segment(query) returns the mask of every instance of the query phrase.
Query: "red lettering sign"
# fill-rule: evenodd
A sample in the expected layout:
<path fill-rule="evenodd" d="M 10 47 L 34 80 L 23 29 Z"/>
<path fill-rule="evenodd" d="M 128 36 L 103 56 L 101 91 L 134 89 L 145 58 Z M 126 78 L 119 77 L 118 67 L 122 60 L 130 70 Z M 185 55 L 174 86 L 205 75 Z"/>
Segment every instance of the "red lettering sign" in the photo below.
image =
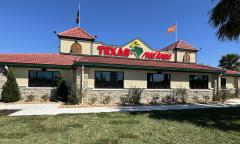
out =
<path fill-rule="evenodd" d="M 120 48 L 109 46 L 99 46 L 97 47 L 99 51 L 99 55 L 113 56 L 128 57 L 129 57 L 130 53 L 131 55 L 131 50 L 128 48 L 122 49 L 124 48 Z"/>
<path fill-rule="evenodd" d="M 112 56 L 126 57 L 126 58 L 130 56 L 131 54 L 132 56 L 132 52 L 131 49 L 127 48 L 121 48 L 109 46 L 98 46 L 97 48 L 99 51 L 99 55 Z M 146 52 L 142 54 L 141 59 L 155 59 L 170 60 L 172 55 L 173 54 L 167 53 L 162 53 L 158 51 L 154 51 L 152 52 Z"/>
<path fill-rule="evenodd" d="M 170 60 L 172 55 L 173 54 L 168 53 L 154 52 L 146 52 L 142 55 L 141 59 L 157 59 Z"/>

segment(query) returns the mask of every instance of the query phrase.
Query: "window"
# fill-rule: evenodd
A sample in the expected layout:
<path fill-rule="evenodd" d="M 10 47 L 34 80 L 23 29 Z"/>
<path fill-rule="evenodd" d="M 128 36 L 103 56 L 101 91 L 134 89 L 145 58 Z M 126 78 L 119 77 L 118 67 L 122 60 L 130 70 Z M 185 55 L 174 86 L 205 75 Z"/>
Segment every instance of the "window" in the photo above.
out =
<path fill-rule="evenodd" d="M 76 42 L 72 44 L 71 49 L 71 53 L 76 54 L 81 54 L 82 50 L 82 46 L 78 43 Z"/>
<path fill-rule="evenodd" d="M 95 71 L 95 88 L 104 88 L 108 89 L 109 88 L 114 88 L 118 89 L 123 88 L 124 78 L 124 73 L 122 72 L 105 71 Z"/>
<path fill-rule="evenodd" d="M 190 55 L 187 53 L 186 52 L 183 56 L 183 62 L 190 63 Z"/>
<path fill-rule="evenodd" d="M 60 77 L 60 72 L 44 71 L 29 71 L 29 87 L 53 87 L 57 86 L 57 81 Z"/>
<path fill-rule="evenodd" d="M 226 78 L 221 78 L 221 89 L 226 89 Z"/>
<path fill-rule="evenodd" d="M 148 73 L 147 76 L 147 88 L 150 89 L 170 89 L 170 75 L 168 74 L 158 74 Z"/>
<path fill-rule="evenodd" d="M 208 76 L 206 75 L 190 75 L 190 80 L 189 78 L 190 82 L 190 88 L 193 89 L 208 89 Z"/>

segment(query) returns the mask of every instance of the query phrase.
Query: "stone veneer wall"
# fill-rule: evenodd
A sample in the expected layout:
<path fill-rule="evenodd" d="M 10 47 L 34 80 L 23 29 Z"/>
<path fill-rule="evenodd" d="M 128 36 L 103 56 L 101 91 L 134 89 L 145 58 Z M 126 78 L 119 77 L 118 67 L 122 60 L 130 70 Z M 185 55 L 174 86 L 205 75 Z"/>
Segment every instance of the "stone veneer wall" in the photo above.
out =
<path fill-rule="evenodd" d="M 30 87 L 19 87 L 19 88 L 21 95 L 21 99 L 26 100 L 27 100 L 28 96 L 34 96 L 34 100 L 40 101 L 43 100 L 43 97 L 47 96 L 49 99 L 55 95 L 56 88 L 46 88 Z"/>
<path fill-rule="evenodd" d="M 91 99 L 97 99 L 95 103 L 102 103 L 107 96 L 109 96 L 111 100 L 111 103 L 121 103 L 120 98 L 126 96 L 128 93 L 129 89 L 121 89 L 119 90 L 115 89 L 111 90 L 103 89 L 98 89 L 88 88 L 88 76 L 89 70 L 88 68 L 84 68 L 83 88 L 83 93 L 84 95 L 82 103 L 90 103 Z M 157 101 L 161 102 L 164 98 L 171 96 L 175 93 L 176 90 L 172 89 L 151 90 L 144 89 L 143 90 L 141 99 L 141 103 L 143 103 L 147 104 L 152 101 L 152 98 L 157 96 L 160 99 Z M 193 90 L 187 89 L 187 93 L 188 99 L 187 97 L 187 102 L 208 102 L 212 101 L 213 96 L 214 92 L 213 89 L 201 90 Z M 77 88 L 81 87 L 81 75 L 82 69 L 78 67 L 77 72 L 77 83 L 76 81 Z"/>
<path fill-rule="evenodd" d="M 92 98 L 97 99 L 96 102 L 97 103 L 102 103 L 107 96 L 109 96 L 111 100 L 111 103 L 121 103 L 120 98 L 126 96 L 129 90 L 130 89 L 112 90 L 104 90 L 96 89 L 98 90 L 90 89 L 85 89 L 84 95 L 85 93 L 85 95 L 83 99 L 83 103 L 90 103 Z M 170 96 L 173 96 L 174 94 L 177 90 L 169 89 L 163 90 L 165 89 L 159 90 L 151 90 L 143 89 L 143 91 L 141 97 L 141 103 L 148 104 L 152 101 L 153 97 L 159 97 L 158 102 L 161 103 L 163 99 L 165 99 Z M 186 90 L 187 92 L 187 102 L 208 102 L 212 101 L 213 94 L 213 90 Z M 179 99 L 181 98 L 179 97 L 174 97 Z"/>
<path fill-rule="evenodd" d="M 0 68 L 0 97 L 1 99 L 1 94 L 3 85 L 4 85 L 7 80 L 6 76 L 4 74 L 4 68 Z"/>
<path fill-rule="evenodd" d="M 21 95 L 21 99 L 22 99 L 26 100 L 28 96 L 34 96 L 35 101 L 36 100 L 40 100 L 38 101 L 42 100 L 42 97 L 46 95 L 50 98 L 50 97 L 54 96 L 55 90 L 57 88 L 40 88 L 24 87 L 19 87 L 19 88 Z M 4 85 L 7 80 L 6 76 L 4 74 L 4 70 L 5 72 L 4 68 L 0 68 L 0 97 L 1 99 L 1 94 L 3 85 Z"/>

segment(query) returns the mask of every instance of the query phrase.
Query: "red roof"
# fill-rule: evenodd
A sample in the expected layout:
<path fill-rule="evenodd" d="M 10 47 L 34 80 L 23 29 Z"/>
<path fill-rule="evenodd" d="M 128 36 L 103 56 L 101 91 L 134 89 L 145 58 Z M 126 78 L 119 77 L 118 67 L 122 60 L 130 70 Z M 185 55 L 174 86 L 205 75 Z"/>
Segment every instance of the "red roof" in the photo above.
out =
<path fill-rule="evenodd" d="M 79 39 L 94 40 L 95 38 L 96 37 L 92 36 L 82 29 L 83 28 L 77 27 L 73 27 L 75 28 L 72 28 L 68 30 L 58 33 L 58 36 L 61 37 L 74 38 Z"/>
<path fill-rule="evenodd" d="M 137 59 L 121 58 L 108 57 L 98 56 L 88 56 L 84 55 L 80 56 L 67 55 L 57 54 L 0 54 L 0 63 L 15 64 L 26 64 L 38 64 L 43 65 L 68 66 L 72 66 L 75 62 L 87 64 L 94 64 L 98 65 L 99 64 L 108 65 L 123 66 L 131 68 L 133 66 L 145 67 L 149 67 L 159 69 L 180 69 L 188 71 L 194 70 L 212 72 L 220 72 L 224 71 L 223 69 L 207 66 L 195 64 L 183 63 L 179 63 L 163 61 L 149 60 L 141 60 Z"/>
<path fill-rule="evenodd" d="M 99 56 L 79 56 L 76 60 L 76 62 L 82 63 L 99 64 L 114 65 L 118 66 L 121 65 L 129 66 L 130 69 L 132 65 L 133 66 L 150 67 L 160 68 L 179 69 L 191 70 L 210 71 L 220 72 L 223 71 L 223 70 L 219 68 L 201 65 L 196 64 L 182 63 L 178 63 L 166 61 L 147 60 L 132 59 L 122 58 L 105 57 Z"/>
<path fill-rule="evenodd" d="M 240 71 L 226 70 L 225 71 L 225 75 L 240 75 Z"/>
<path fill-rule="evenodd" d="M 67 55 L 55 54 L 0 54 L 0 63 L 9 63 L 26 64 L 39 64 L 52 65 L 56 65 L 69 66 L 73 65 L 74 60 L 78 57 L 74 56 Z"/>
<path fill-rule="evenodd" d="M 182 40 L 181 40 L 179 41 L 178 41 L 162 49 L 163 50 L 167 51 L 168 50 L 179 49 L 186 50 L 197 51 L 197 49 L 193 47 L 193 46 Z"/>

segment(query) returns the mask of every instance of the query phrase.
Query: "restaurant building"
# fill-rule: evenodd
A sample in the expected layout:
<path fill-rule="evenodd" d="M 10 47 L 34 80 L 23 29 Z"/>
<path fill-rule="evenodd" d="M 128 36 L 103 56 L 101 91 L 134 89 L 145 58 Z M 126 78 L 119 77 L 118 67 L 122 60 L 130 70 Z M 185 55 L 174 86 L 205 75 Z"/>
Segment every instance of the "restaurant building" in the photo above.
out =
<path fill-rule="evenodd" d="M 53 54 L 0 54 L 0 91 L 6 80 L 4 73 L 5 70 L 11 67 L 15 73 L 17 82 L 19 86 L 22 98 L 24 99 L 31 94 L 37 99 L 41 99 L 43 95 L 53 96 L 56 88 L 56 82 L 59 77 L 63 77 L 67 85 L 71 90 L 75 89 L 84 91 L 83 103 L 88 103 L 92 98 L 96 98 L 97 102 L 101 103 L 105 97 L 110 97 L 112 103 L 118 103 L 122 97 L 128 93 L 129 89 L 135 88 L 139 88 L 143 89 L 141 102 L 145 103 L 149 103 L 154 96 L 158 96 L 162 99 L 172 94 L 175 89 L 186 89 L 189 101 L 196 98 L 201 99 L 207 99 L 211 102 L 213 95 L 218 95 L 218 91 L 222 89 L 226 89 L 230 90 L 237 95 L 239 86 L 239 79 L 240 73 L 235 71 L 224 70 L 220 68 L 197 64 L 197 59 L 198 49 L 184 41 L 180 40 L 162 49 L 154 49 L 139 38 L 134 39 L 123 45 L 107 45 L 101 42 L 96 41 L 96 37 L 89 34 L 81 28 L 76 27 L 71 29 L 58 33 L 59 43 L 59 53 Z"/>

